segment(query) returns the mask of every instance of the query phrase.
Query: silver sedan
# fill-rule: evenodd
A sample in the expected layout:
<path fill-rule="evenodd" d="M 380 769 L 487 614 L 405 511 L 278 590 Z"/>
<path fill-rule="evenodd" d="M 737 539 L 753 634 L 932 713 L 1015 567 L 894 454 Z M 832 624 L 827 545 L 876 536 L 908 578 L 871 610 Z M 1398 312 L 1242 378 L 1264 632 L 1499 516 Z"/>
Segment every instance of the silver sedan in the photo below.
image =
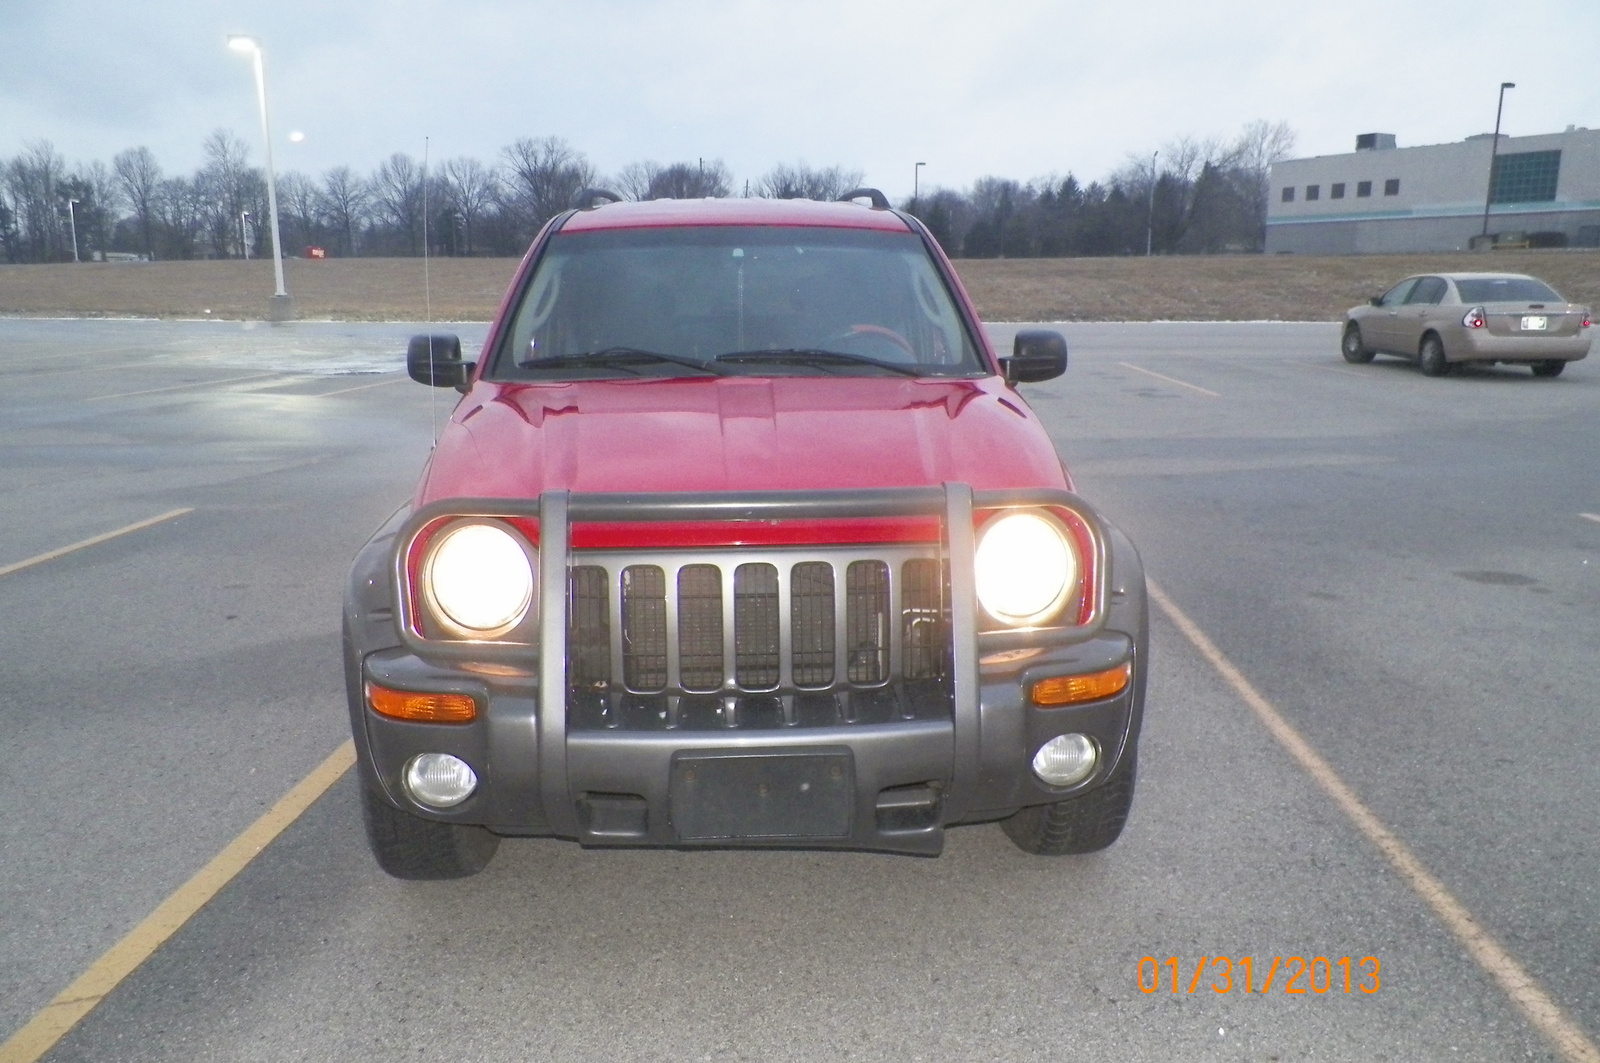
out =
<path fill-rule="evenodd" d="M 1461 363 L 1529 365 L 1535 376 L 1557 377 L 1569 362 L 1585 358 L 1592 342 L 1592 311 L 1586 306 L 1569 303 L 1545 282 L 1526 275 L 1486 273 L 1452 273 L 1409 277 L 1367 303 L 1347 310 L 1341 346 L 1345 360 L 1352 363 L 1369 363 L 1378 352 L 1415 360 L 1425 375 L 1440 376 Z"/>

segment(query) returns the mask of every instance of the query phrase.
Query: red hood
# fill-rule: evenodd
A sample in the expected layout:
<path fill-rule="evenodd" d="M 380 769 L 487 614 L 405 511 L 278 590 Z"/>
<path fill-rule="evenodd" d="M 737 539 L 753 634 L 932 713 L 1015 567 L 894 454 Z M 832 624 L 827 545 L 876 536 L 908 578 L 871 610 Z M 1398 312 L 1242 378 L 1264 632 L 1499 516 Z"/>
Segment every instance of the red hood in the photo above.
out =
<path fill-rule="evenodd" d="M 1044 429 L 1026 405 L 997 379 L 958 380 L 804 376 L 570 382 L 535 385 L 479 382 L 457 408 L 439 442 L 417 499 L 419 505 L 451 497 L 531 498 L 548 489 L 595 492 L 779 490 L 916 486 L 962 481 L 976 488 L 1070 485 Z"/>

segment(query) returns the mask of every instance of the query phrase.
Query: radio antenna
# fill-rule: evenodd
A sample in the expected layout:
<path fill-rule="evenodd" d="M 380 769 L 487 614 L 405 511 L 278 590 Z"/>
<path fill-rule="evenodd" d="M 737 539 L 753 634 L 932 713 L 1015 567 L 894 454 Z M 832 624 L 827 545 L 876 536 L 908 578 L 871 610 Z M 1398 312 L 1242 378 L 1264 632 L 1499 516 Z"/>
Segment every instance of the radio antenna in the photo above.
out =
<path fill-rule="evenodd" d="M 425 305 L 425 331 L 431 335 L 431 283 L 429 267 L 428 200 L 430 137 L 425 136 L 421 195 L 422 219 L 422 241 Z M 439 436 L 437 410 L 438 401 L 437 388 L 430 388 L 430 421 L 432 444 L 435 448 Z M 430 365 L 432 361 L 432 342 L 430 337 Z"/>

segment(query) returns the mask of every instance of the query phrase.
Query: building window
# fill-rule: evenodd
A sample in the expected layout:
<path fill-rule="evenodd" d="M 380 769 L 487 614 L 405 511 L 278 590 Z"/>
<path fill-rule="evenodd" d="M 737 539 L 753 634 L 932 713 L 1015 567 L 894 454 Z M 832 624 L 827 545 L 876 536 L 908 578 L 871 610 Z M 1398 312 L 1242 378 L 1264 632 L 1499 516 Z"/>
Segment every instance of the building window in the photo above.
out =
<path fill-rule="evenodd" d="M 1308 201 L 1314 201 L 1320 198 L 1320 185 L 1308 185 L 1306 189 L 1305 199 Z"/>
<path fill-rule="evenodd" d="M 1400 179 L 1395 178 L 1385 180 L 1384 189 L 1384 196 L 1397 196 L 1400 191 Z"/>
<path fill-rule="evenodd" d="M 1295 189 L 1293 186 L 1283 187 L 1281 198 L 1282 202 L 1287 203 L 1295 202 Z"/>
<path fill-rule="evenodd" d="M 1335 183 L 1331 185 L 1330 198 L 1335 199 L 1340 199 L 1345 198 L 1346 185 L 1343 183 Z"/>
<path fill-rule="evenodd" d="M 1550 202 L 1555 200 L 1561 159 L 1561 150 L 1500 154 L 1494 159 L 1491 180 L 1490 203 Z"/>
<path fill-rule="evenodd" d="M 1372 181 L 1361 181 L 1357 183 L 1357 197 L 1370 197 L 1372 193 Z"/>

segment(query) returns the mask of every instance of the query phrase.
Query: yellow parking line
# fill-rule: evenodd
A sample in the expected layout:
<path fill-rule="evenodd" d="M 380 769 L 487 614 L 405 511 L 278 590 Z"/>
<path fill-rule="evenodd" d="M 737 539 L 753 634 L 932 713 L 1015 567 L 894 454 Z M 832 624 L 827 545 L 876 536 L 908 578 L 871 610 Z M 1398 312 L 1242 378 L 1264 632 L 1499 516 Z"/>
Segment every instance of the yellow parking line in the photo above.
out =
<path fill-rule="evenodd" d="M 336 390 L 322 393 L 317 397 L 325 397 L 347 393 L 408 380 L 410 377 L 396 378 Z"/>
<path fill-rule="evenodd" d="M 1208 396 L 1220 398 L 1220 393 L 1165 375 L 1125 362 L 1118 362 L 1121 366 L 1166 382 L 1190 389 Z"/>
<path fill-rule="evenodd" d="M 186 384 L 92 397 L 84 401 L 91 402 L 138 396 L 215 385 L 258 379 L 279 375 L 275 373 L 261 373 L 238 377 L 196 382 Z"/>
<path fill-rule="evenodd" d="M 172 510 L 154 517 L 38 555 L 24 560 L 0 567 L 0 577 L 50 561 L 76 551 L 108 541 L 112 539 L 162 523 L 193 512 L 193 507 Z"/>
<path fill-rule="evenodd" d="M 266 812 L 49 1003 L 0 1047 L 0 1063 L 33 1063 L 38 1060 L 234 878 L 281 833 L 297 819 L 355 763 L 353 742 L 347 740 Z"/>
<path fill-rule="evenodd" d="M 1333 800 L 1451 932 L 1477 964 L 1494 980 L 1514 1005 L 1551 1044 L 1566 1063 L 1600 1063 L 1600 1048 L 1565 1014 L 1557 1003 L 1425 866 L 1417 856 L 1370 810 L 1329 764 L 1198 627 L 1152 582 L 1147 585 L 1152 600 L 1260 719 L 1270 733 Z"/>

